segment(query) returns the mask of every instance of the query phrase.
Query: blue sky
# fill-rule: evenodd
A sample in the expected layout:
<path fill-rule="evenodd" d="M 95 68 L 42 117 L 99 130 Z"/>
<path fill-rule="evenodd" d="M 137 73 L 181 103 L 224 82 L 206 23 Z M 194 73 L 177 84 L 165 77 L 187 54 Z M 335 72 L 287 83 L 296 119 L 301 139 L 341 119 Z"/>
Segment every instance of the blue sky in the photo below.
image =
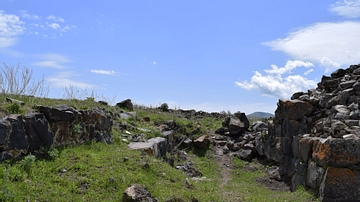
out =
<path fill-rule="evenodd" d="M 240 111 L 248 114 L 257 111 L 274 112 L 279 98 L 289 98 L 295 92 L 315 88 L 323 74 L 327 75 L 339 68 L 347 68 L 350 64 L 360 64 L 360 0 L 335 1 L 292 1 L 284 0 L 262 1 L 258 0 L 250 1 L 180 0 L 85 1 L 7 0 L 0 0 L 0 60 L 10 66 L 21 65 L 33 70 L 34 79 L 44 77 L 50 88 L 48 97 L 66 98 L 65 88 L 73 88 L 79 97 L 94 92 L 97 100 L 106 100 L 114 103 L 130 98 L 135 103 L 150 106 L 157 106 L 165 102 L 172 108 L 193 109 L 211 112 L 224 110 L 233 112 Z"/>

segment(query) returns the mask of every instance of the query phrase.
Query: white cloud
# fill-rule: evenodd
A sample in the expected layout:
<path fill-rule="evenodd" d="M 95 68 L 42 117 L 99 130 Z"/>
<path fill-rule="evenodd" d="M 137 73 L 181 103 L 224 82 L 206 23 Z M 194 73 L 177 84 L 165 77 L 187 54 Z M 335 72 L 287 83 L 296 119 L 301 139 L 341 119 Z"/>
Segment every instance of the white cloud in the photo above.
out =
<path fill-rule="evenodd" d="M 62 73 L 58 73 L 56 76 L 48 78 L 47 80 L 50 84 L 50 86 L 54 86 L 58 88 L 68 87 L 72 87 L 82 89 L 92 89 L 98 87 L 95 85 L 83 82 L 81 82 L 71 79 L 72 77 L 77 76 L 73 73 L 75 72 L 60 72 Z"/>
<path fill-rule="evenodd" d="M 335 23 L 330 22 L 326 23 L 319 23 L 300 29 L 296 32 L 290 33 L 288 37 L 264 43 L 265 45 L 269 46 L 274 50 L 282 51 L 299 60 L 306 60 L 311 62 L 320 64 L 325 67 L 327 72 L 331 71 L 338 68 L 343 65 L 358 64 L 360 57 L 360 22 L 353 22 L 348 21 Z"/>
<path fill-rule="evenodd" d="M 256 70 L 250 81 L 243 81 L 235 82 L 237 86 L 247 90 L 257 90 L 263 95 L 279 98 L 290 98 L 293 93 L 300 91 L 304 91 L 308 89 L 316 87 L 317 82 L 303 77 L 299 75 L 290 75 L 291 71 L 292 70 L 298 67 L 303 67 L 307 68 L 312 66 L 312 64 L 308 62 L 296 61 L 288 61 L 284 67 L 279 68 L 275 65 L 271 65 L 272 69 L 268 70 L 264 70 L 268 75 L 263 75 Z"/>
<path fill-rule="evenodd" d="M 57 23 L 52 23 L 47 25 L 53 29 L 55 29 L 55 30 L 60 28 L 60 25 Z"/>
<path fill-rule="evenodd" d="M 336 13 L 341 16 L 343 16 L 349 18 L 356 18 L 360 17 L 360 0 L 342 0 L 344 1 L 339 1 L 332 5 L 331 6 L 330 10 Z"/>
<path fill-rule="evenodd" d="M 65 26 L 61 29 L 61 32 L 67 32 L 68 30 L 75 29 L 78 27 L 74 25 L 68 26 L 69 25 Z"/>
<path fill-rule="evenodd" d="M 264 70 L 266 73 L 271 74 L 281 74 L 279 75 L 286 73 L 291 73 L 291 69 L 292 70 L 298 67 L 304 67 L 309 68 L 307 67 L 311 67 L 315 66 L 313 64 L 309 62 L 305 62 L 297 60 L 293 61 L 287 61 L 285 66 L 280 68 L 279 68 L 275 65 L 271 65 L 272 69 L 270 70 Z"/>
<path fill-rule="evenodd" d="M 39 56 L 39 58 L 42 60 L 34 63 L 32 64 L 34 65 L 44 67 L 55 68 L 60 69 L 65 68 L 64 64 L 70 62 L 71 62 L 67 57 L 59 54 L 44 54 Z"/>
<path fill-rule="evenodd" d="M 37 15 L 31 15 L 25 10 L 21 10 L 20 13 L 21 17 L 32 20 L 37 20 L 41 19 L 41 17 Z"/>
<path fill-rule="evenodd" d="M 307 75 L 314 71 L 314 69 L 309 69 L 308 71 L 304 72 L 304 75 Z"/>
<path fill-rule="evenodd" d="M 63 18 L 54 16 L 55 15 L 51 15 L 49 16 L 45 19 L 51 20 L 57 22 L 65 22 L 65 20 Z"/>
<path fill-rule="evenodd" d="M 63 18 L 52 15 L 45 18 L 34 14 L 29 14 L 27 10 L 22 10 L 19 12 L 19 16 L 11 14 L 5 14 L 4 11 L 0 10 L 0 40 L 1 42 L 0 47 L 8 47 L 16 44 L 18 37 L 23 34 L 26 35 L 35 35 L 53 39 L 57 38 L 57 36 L 63 36 L 63 32 L 64 33 L 77 28 L 77 26 L 73 25 L 65 24 L 65 20 Z"/>
<path fill-rule="evenodd" d="M 17 41 L 17 39 L 12 37 L 1 37 L 0 35 L 0 48 L 5 48 L 15 45 Z"/>
<path fill-rule="evenodd" d="M 115 71 L 111 70 L 90 70 L 90 72 L 98 74 L 113 75 L 117 75 L 117 74 Z"/>
<path fill-rule="evenodd" d="M 6 48 L 15 45 L 17 41 L 18 36 L 19 36 L 24 33 L 25 27 L 23 26 L 24 22 L 21 21 L 18 16 L 10 14 L 5 14 L 1 9 L 0 11 L 0 48 Z"/>

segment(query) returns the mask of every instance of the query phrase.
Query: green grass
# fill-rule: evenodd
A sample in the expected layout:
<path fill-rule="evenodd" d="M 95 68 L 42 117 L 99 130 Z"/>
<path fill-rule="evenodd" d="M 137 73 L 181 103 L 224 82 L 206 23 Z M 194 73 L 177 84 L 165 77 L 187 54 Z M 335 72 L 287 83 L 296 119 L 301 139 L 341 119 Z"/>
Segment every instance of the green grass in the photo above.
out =
<path fill-rule="evenodd" d="M 227 200 L 230 201 L 243 201 L 262 202 L 266 201 L 289 202 L 299 202 L 318 201 L 310 192 L 306 190 L 302 187 L 295 192 L 279 192 L 270 190 L 265 187 L 260 183 L 256 182 L 256 178 L 262 177 L 266 175 L 264 166 L 257 164 L 242 161 L 235 157 L 232 160 L 236 167 L 232 174 L 232 180 L 222 189 L 226 190 L 226 196 L 223 196 L 223 201 L 228 196 L 234 197 Z M 254 168 L 250 171 L 246 171 L 245 166 L 245 164 L 249 164 Z"/>
<path fill-rule="evenodd" d="M 186 188 L 184 184 L 185 175 L 180 171 L 173 168 L 159 160 L 145 155 L 138 151 L 131 151 L 127 149 L 125 144 L 115 144 L 107 145 L 100 143 L 90 143 L 74 147 L 70 147 L 62 149 L 59 157 L 52 161 L 38 160 L 34 162 L 31 168 L 32 174 L 27 176 L 22 168 L 22 162 L 17 162 L 11 166 L 8 162 L 0 165 L 1 172 L 0 177 L 1 190 L 0 201 L 5 198 L 17 201 L 35 200 L 44 201 L 121 201 L 123 198 L 123 193 L 126 188 L 132 184 L 138 183 L 146 186 L 151 193 L 161 201 L 172 198 L 180 197 L 186 201 L 192 198 L 196 198 L 201 201 L 211 201 L 218 200 L 216 194 L 198 196 L 198 193 L 214 193 L 216 190 L 216 173 L 211 169 L 204 169 L 203 173 L 209 180 L 198 182 L 192 181 L 192 188 Z M 196 161 L 199 167 L 205 166 L 212 168 L 214 163 L 207 159 L 198 158 Z M 128 160 L 124 161 L 125 156 Z M 148 168 L 144 165 L 147 164 Z"/>
<path fill-rule="evenodd" d="M 265 175 L 261 166 L 256 172 L 243 171 L 244 162 L 236 158 L 232 159 L 237 168 L 233 171 L 232 180 L 220 188 L 220 169 L 209 155 L 202 157 L 189 153 L 195 168 L 202 172 L 206 179 L 202 181 L 196 181 L 190 180 L 191 187 L 184 186 L 184 180 L 189 177 L 158 159 L 153 158 L 138 151 L 131 151 L 126 148 L 126 144 L 118 143 L 107 145 L 100 143 L 88 143 L 74 147 L 61 148 L 59 157 L 51 161 L 43 160 L 30 161 L 31 174 L 27 174 L 24 169 L 24 161 L 20 161 L 13 164 L 5 163 L 0 164 L 0 201 L 88 201 L 123 201 L 123 191 L 129 186 L 136 183 L 145 185 L 150 192 L 161 201 L 172 199 L 181 199 L 185 201 L 190 201 L 195 198 L 199 201 L 270 201 L 313 201 L 314 197 L 302 188 L 295 193 L 285 192 L 277 192 L 266 189 L 254 179 Z"/>

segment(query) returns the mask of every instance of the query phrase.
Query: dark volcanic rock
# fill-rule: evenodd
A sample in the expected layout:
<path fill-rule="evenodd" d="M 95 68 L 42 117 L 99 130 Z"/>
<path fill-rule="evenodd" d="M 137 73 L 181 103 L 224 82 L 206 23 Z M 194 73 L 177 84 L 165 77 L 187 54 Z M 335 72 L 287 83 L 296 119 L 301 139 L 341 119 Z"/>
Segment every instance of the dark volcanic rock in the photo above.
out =
<path fill-rule="evenodd" d="M 128 99 L 124 100 L 116 104 L 116 106 L 120 107 L 118 108 L 126 109 L 132 111 L 133 111 L 133 105 L 131 101 L 131 99 Z"/>

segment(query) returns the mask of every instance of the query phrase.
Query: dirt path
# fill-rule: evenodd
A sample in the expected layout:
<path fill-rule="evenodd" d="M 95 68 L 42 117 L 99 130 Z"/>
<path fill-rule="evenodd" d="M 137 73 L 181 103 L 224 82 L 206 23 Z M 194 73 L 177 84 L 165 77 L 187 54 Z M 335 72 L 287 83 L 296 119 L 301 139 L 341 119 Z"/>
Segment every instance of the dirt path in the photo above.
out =
<path fill-rule="evenodd" d="M 214 159 L 218 164 L 220 171 L 221 179 L 220 183 L 221 181 L 220 187 L 227 186 L 228 182 L 232 180 L 232 172 L 234 168 L 235 170 L 235 166 L 232 162 L 232 156 L 230 153 L 226 154 L 222 153 L 222 146 L 218 146 L 213 148 L 214 155 Z M 276 191 L 285 192 L 290 190 L 289 184 L 282 181 L 280 175 L 275 173 L 276 174 L 267 175 L 261 178 L 256 179 L 256 181 L 260 183 L 264 186 L 271 190 Z M 242 169 L 250 172 L 256 170 L 255 166 L 251 164 L 245 164 L 245 167 Z M 256 159 L 254 159 L 253 164 L 263 165 Z"/>
<path fill-rule="evenodd" d="M 221 182 L 221 186 L 223 186 L 225 185 L 232 179 L 231 174 L 233 166 L 231 161 L 231 157 L 229 154 L 225 154 L 221 155 L 216 154 L 216 150 L 215 153 L 215 159 L 218 164 L 219 168 L 220 168 Z"/>

